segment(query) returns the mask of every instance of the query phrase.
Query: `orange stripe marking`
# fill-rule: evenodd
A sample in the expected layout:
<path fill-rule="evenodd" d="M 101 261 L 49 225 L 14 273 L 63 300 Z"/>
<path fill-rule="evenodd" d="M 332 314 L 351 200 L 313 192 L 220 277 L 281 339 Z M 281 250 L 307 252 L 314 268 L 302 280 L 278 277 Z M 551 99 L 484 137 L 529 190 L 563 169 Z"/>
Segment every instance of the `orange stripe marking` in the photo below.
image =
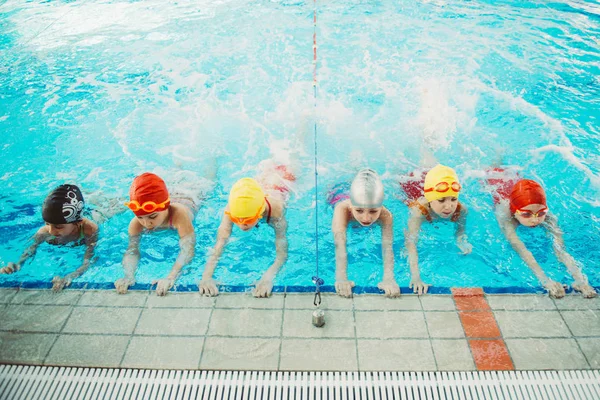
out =
<path fill-rule="evenodd" d="M 503 339 L 495 339 L 493 340 L 469 340 L 469 344 L 473 355 L 474 360 L 478 370 L 513 370 L 515 369 Z"/>

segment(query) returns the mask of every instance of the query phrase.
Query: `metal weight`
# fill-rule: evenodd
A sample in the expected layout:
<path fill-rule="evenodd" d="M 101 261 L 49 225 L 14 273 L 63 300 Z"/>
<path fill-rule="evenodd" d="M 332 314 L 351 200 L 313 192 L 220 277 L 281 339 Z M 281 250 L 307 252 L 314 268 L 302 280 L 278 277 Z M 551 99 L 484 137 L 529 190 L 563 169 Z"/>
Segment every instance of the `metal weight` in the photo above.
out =
<path fill-rule="evenodd" d="M 316 309 L 312 314 L 312 322 L 315 327 L 323 327 L 325 324 L 325 318 L 324 311 L 320 309 Z"/>

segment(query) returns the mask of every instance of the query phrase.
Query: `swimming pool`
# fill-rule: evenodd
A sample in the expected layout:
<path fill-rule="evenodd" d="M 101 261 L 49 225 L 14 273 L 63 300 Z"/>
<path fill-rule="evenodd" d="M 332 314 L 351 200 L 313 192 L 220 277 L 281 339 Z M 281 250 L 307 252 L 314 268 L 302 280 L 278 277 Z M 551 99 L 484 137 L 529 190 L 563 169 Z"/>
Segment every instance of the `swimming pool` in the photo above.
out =
<path fill-rule="evenodd" d="M 451 238 L 452 226 L 441 224 L 424 227 L 419 245 L 422 279 L 435 287 L 470 286 L 536 291 L 539 283 L 502 237 L 493 215 L 492 200 L 480 183 L 481 172 L 503 153 L 505 163 L 522 167 L 524 176 L 539 180 L 546 188 L 550 209 L 559 217 L 568 248 L 594 286 L 600 285 L 600 131 L 597 112 L 600 100 L 600 7 L 593 2 L 575 1 L 557 3 L 496 1 L 458 2 L 442 1 L 362 2 L 336 1 L 318 4 L 318 94 L 315 108 L 312 84 L 313 2 L 292 1 L 228 1 L 180 2 L 90 1 L 0 2 L 0 129 L 3 133 L 0 205 L 0 264 L 18 260 L 27 240 L 41 223 L 41 202 L 52 188 L 64 182 L 77 182 L 86 193 L 101 190 L 106 197 L 124 197 L 134 176 L 147 170 L 184 168 L 200 174 L 213 157 L 219 165 L 216 189 L 207 196 L 196 219 L 197 255 L 178 283 L 192 288 L 202 272 L 207 252 L 214 245 L 217 226 L 230 186 L 293 135 L 306 134 L 305 161 L 288 209 L 290 256 L 274 283 L 281 286 L 310 287 L 315 270 L 315 217 L 311 134 L 317 126 L 319 157 L 319 266 L 326 285 L 334 283 L 333 241 L 329 229 L 333 211 L 324 205 L 328 187 L 351 178 L 357 166 L 369 165 L 383 175 L 387 196 L 385 204 L 395 216 L 396 279 L 405 288 L 410 280 L 402 235 L 409 211 L 398 199 L 397 176 L 411 171 L 419 161 L 419 146 L 424 134 L 436 145 L 439 162 L 454 166 L 464 182 L 463 202 L 471 209 L 467 230 L 475 251 L 469 256 L 460 256 Z M 245 286 L 255 281 L 274 258 L 273 233 L 261 229 L 246 233 L 236 231 L 217 268 L 215 279 L 228 286 Z M 75 283 L 107 287 L 122 274 L 121 259 L 127 245 L 126 227 L 131 214 L 122 213 L 102 225 L 96 263 Z M 36 285 L 78 267 L 84 249 L 41 247 L 34 261 L 12 276 L 0 276 L 0 285 Z M 376 229 L 349 230 L 349 276 L 359 287 L 374 288 L 381 278 L 380 232 Z M 145 284 L 168 273 L 177 250 L 175 233 L 144 238 L 137 282 Z M 569 284 L 571 280 L 552 254 L 550 241 L 540 232 L 521 229 L 549 277 Z"/>

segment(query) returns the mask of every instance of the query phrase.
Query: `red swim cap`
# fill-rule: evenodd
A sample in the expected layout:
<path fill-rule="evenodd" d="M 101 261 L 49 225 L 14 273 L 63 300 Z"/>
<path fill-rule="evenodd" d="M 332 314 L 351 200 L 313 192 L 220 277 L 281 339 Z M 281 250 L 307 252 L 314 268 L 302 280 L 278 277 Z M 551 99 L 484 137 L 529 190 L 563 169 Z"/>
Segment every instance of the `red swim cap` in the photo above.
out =
<path fill-rule="evenodd" d="M 169 194 L 165 182 L 158 176 L 152 173 L 144 173 L 135 178 L 130 188 L 130 201 L 137 201 L 141 206 L 146 202 L 151 201 L 158 204 L 165 202 L 169 199 Z M 141 216 L 150 214 L 155 211 L 150 212 L 146 212 L 141 208 L 133 213 L 137 216 Z M 164 210 L 168 207 L 170 203 L 166 203 Z M 162 209 L 158 209 L 157 211 L 162 211 Z"/>
<path fill-rule="evenodd" d="M 510 194 L 510 207 L 511 213 L 515 213 L 517 209 L 521 209 L 532 204 L 539 204 L 546 205 L 546 196 L 542 187 L 536 181 L 524 179 L 519 181 L 514 185 Z"/>

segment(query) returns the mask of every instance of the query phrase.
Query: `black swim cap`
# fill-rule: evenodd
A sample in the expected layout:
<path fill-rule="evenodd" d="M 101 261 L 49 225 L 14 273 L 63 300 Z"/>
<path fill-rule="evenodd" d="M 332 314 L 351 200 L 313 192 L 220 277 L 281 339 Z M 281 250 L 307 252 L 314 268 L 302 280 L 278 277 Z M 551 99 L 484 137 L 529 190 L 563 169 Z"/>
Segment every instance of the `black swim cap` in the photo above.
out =
<path fill-rule="evenodd" d="M 53 224 L 62 224 L 78 222 L 82 220 L 82 213 L 84 206 L 84 200 L 80 189 L 74 185 L 65 184 L 54 189 L 46 198 L 43 204 L 42 214 L 44 221 Z"/>

